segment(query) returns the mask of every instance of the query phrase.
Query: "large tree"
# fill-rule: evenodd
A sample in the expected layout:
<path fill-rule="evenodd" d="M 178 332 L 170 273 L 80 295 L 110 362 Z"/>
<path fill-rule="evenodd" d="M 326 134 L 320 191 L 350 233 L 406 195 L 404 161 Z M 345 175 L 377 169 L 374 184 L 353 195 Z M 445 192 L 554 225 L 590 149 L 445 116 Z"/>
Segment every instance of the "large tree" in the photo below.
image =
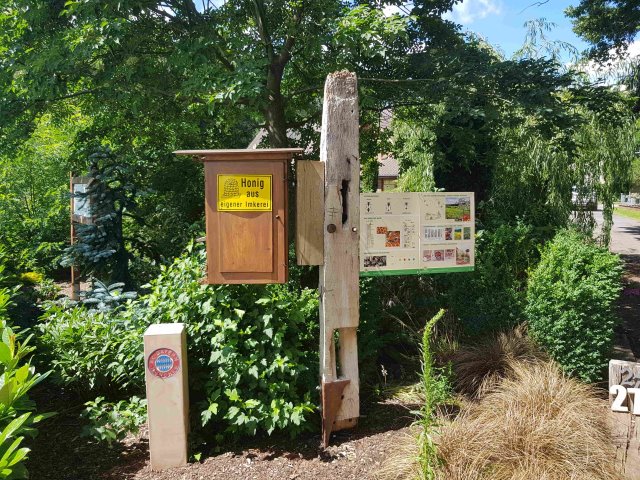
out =
<path fill-rule="evenodd" d="M 248 107 L 256 125 L 266 129 L 270 146 L 280 147 L 288 145 L 287 129 L 304 126 L 319 115 L 319 96 L 324 77 L 330 71 L 347 66 L 369 76 L 394 75 L 394 63 L 401 62 L 409 47 L 406 29 L 408 17 L 384 15 L 382 8 L 340 0 L 221 1 L 168 0 L 162 1 L 140 0 L 8 0 L 2 8 L 0 27 L 4 32 L 1 42 L 4 60 L 0 60 L 3 88 L 0 111 L 5 118 L 13 118 L 26 111 L 36 111 L 61 100 L 86 96 L 110 110 L 114 107 L 149 113 L 150 107 L 160 101 L 185 111 L 207 109 L 211 112 L 225 106 Z"/>
<path fill-rule="evenodd" d="M 636 0 L 581 0 L 578 6 L 567 8 L 567 15 L 574 19 L 574 29 L 576 33 L 592 44 L 591 55 L 596 58 L 607 59 L 613 53 L 620 55 L 636 37 L 640 28 L 640 3 Z"/>

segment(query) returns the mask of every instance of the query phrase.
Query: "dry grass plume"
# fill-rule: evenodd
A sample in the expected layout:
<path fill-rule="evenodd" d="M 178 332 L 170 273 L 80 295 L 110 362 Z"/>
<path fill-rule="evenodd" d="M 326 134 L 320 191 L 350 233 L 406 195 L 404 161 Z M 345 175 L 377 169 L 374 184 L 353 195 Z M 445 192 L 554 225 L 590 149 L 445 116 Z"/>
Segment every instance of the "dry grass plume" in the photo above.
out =
<path fill-rule="evenodd" d="M 470 404 L 455 420 L 442 429 L 437 442 L 443 464 L 439 478 L 451 480 L 617 480 L 621 478 L 614 468 L 614 457 L 606 423 L 606 412 L 592 387 L 567 377 L 552 362 L 510 362 L 508 368 L 511 373 L 479 402 Z"/>
<path fill-rule="evenodd" d="M 465 345 L 452 354 L 450 358 L 453 364 L 455 376 L 454 385 L 457 391 L 475 399 L 479 398 L 499 384 L 502 379 L 512 375 L 511 366 L 514 361 L 532 363 L 548 360 L 548 358 L 526 335 L 523 327 L 519 327 L 509 333 L 500 333 L 497 337 L 484 340 L 474 345 Z"/>

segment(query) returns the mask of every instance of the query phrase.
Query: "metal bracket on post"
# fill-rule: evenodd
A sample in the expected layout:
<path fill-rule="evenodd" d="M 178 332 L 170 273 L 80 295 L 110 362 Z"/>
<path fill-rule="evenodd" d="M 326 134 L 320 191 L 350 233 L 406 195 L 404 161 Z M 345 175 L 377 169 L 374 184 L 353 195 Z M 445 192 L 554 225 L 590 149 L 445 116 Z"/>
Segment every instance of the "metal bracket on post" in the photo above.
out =
<path fill-rule="evenodd" d="M 322 438 L 324 448 L 328 447 L 330 435 L 333 429 L 337 414 L 342 402 L 344 389 L 350 383 L 350 379 L 344 379 L 328 382 L 322 382 Z"/>
<path fill-rule="evenodd" d="M 320 269 L 320 368 L 323 416 L 323 446 L 328 446 L 331 432 L 356 426 L 359 415 L 359 389 L 357 343 L 357 329 L 359 322 L 359 192 L 360 170 L 358 145 L 359 141 L 359 121 L 357 79 L 354 73 L 343 71 L 328 75 L 325 87 L 320 148 L 320 159 L 324 166 L 324 237 L 323 262 Z M 335 336 L 336 330 L 339 338 L 337 347 Z"/>

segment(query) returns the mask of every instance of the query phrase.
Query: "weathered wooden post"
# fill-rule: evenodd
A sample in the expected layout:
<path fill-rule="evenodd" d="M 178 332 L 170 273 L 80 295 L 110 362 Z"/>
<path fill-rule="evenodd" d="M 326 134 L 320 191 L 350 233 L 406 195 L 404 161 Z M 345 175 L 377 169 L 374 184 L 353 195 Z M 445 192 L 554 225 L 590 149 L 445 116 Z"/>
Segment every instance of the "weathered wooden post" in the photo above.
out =
<path fill-rule="evenodd" d="M 359 323 L 359 181 L 360 173 L 359 150 L 359 117 L 357 79 L 354 73 L 343 71 L 330 74 L 327 78 L 325 86 L 320 149 L 320 159 L 325 168 L 324 183 L 324 261 L 320 268 L 320 365 L 323 426 L 323 443 L 327 447 L 331 431 L 354 427 L 359 416 L 359 387 L 356 331 Z M 335 335 L 338 331 L 337 348 Z"/>
<path fill-rule="evenodd" d="M 146 391 L 148 406 L 149 446 L 151 466 L 152 470 L 157 470 L 186 465 L 188 460 L 187 443 L 189 424 L 189 412 L 186 334 L 185 324 L 179 323 L 171 324 L 154 324 L 149 326 L 144 335 L 144 350 Z"/>
<path fill-rule="evenodd" d="M 73 245 L 76 241 L 76 224 L 92 224 L 94 220 L 91 210 L 91 201 L 89 197 L 85 196 L 79 199 L 77 194 L 86 194 L 89 187 L 94 178 L 88 176 L 74 177 L 72 171 L 70 174 L 70 232 L 71 239 L 69 244 Z M 70 298 L 73 300 L 78 300 L 80 296 L 80 273 L 76 267 L 72 264 L 71 269 L 71 294 Z"/>
<path fill-rule="evenodd" d="M 75 243 L 76 235 L 74 217 L 75 204 L 74 193 L 74 179 L 72 171 L 70 174 L 70 193 L 71 191 L 70 200 L 70 243 L 72 247 Z M 76 270 L 75 265 L 71 265 L 71 287 L 70 298 L 75 301 L 79 300 L 80 288 L 78 273 Z"/>

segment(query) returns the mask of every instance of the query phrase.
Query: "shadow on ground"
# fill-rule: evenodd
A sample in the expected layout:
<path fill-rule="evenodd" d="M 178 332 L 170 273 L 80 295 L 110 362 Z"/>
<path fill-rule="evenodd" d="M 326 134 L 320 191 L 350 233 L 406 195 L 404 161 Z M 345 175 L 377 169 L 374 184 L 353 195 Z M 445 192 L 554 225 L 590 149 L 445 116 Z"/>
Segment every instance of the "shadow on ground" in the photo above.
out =
<path fill-rule="evenodd" d="M 30 394 L 38 406 L 38 411 L 57 412 L 55 416 L 38 425 L 39 435 L 28 443 L 31 451 L 27 465 L 31 478 L 41 480 L 72 480 L 97 479 L 116 464 L 130 464 L 132 472 L 144 466 L 148 453 L 148 445 L 145 439 L 124 443 L 114 443 L 112 447 L 81 436 L 83 424 L 80 414 L 84 407 L 83 402 L 71 393 L 49 383 L 45 383 Z"/>
<path fill-rule="evenodd" d="M 145 433 L 110 446 L 82 436 L 83 421 L 79 416 L 84 407 L 83 401 L 51 384 L 45 384 L 31 395 L 37 403 L 39 411 L 57 411 L 57 415 L 41 424 L 39 436 L 30 442 L 31 453 L 27 466 L 31 478 L 41 480 L 92 480 L 188 478 L 246 478 L 240 473 L 250 465 L 259 467 L 258 478 L 281 478 L 270 476 L 279 472 L 288 465 L 294 464 L 303 472 L 295 478 L 330 478 L 327 469 L 333 471 L 357 450 L 360 456 L 369 454 L 372 459 L 382 456 L 375 450 L 386 451 L 394 443 L 391 439 L 395 432 L 406 429 L 416 419 L 407 408 L 397 404 L 373 403 L 364 407 L 357 429 L 336 432 L 332 437 L 329 449 L 320 448 L 320 432 L 308 432 L 294 439 L 284 435 L 246 439 L 222 452 L 217 453 L 182 469 L 161 473 L 151 472 L 148 463 L 148 442 Z M 319 426 L 319 416 L 310 421 Z M 228 473 L 221 476 L 215 471 Z"/>

